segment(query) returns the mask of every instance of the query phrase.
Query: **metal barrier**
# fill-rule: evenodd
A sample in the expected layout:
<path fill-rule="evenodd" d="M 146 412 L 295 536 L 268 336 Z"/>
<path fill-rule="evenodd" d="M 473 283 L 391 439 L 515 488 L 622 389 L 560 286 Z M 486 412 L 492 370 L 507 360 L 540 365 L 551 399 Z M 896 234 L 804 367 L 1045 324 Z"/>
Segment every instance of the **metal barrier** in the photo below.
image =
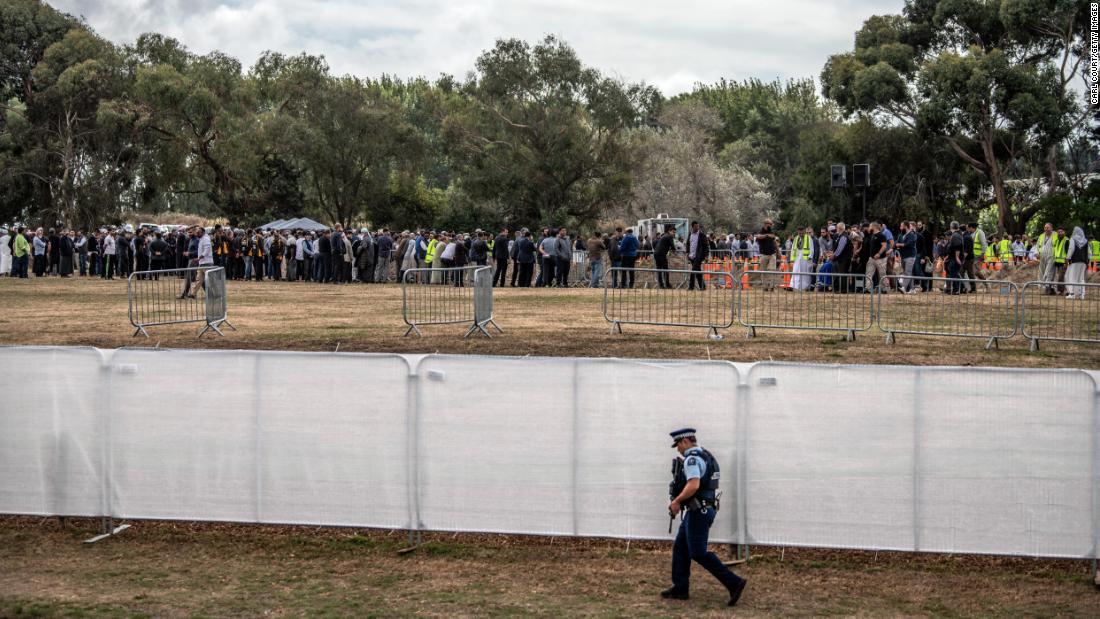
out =
<path fill-rule="evenodd" d="M 864 280 L 864 274 L 795 274 L 788 271 L 750 271 L 742 276 L 737 315 L 738 322 L 748 329 L 747 337 L 754 337 L 758 328 L 840 331 L 846 332 L 846 340 L 854 341 L 856 332 L 869 330 L 874 323 L 874 305 L 877 292 L 857 292 L 857 285 Z M 795 278 L 809 278 L 812 288 L 794 291 L 789 287 L 805 284 Z"/>
<path fill-rule="evenodd" d="M 413 333 L 422 336 L 419 327 L 429 325 L 470 324 L 464 338 L 478 331 L 491 338 L 486 326 L 492 324 L 498 331 L 503 332 L 493 319 L 492 290 L 492 268 L 487 266 L 468 266 L 447 268 L 424 268 L 405 270 L 402 283 L 402 317 L 408 328 L 403 336 Z"/>
<path fill-rule="evenodd" d="M 218 326 L 223 324 L 236 330 L 227 319 L 227 305 L 225 271 L 223 267 L 205 266 L 191 268 L 133 272 L 127 279 L 129 320 L 135 328 L 134 336 L 142 334 L 148 337 L 147 327 L 171 324 L 206 323 L 199 333 L 200 337 L 208 331 L 213 331 L 219 335 L 224 335 Z"/>
<path fill-rule="evenodd" d="M 952 337 L 982 338 L 987 340 L 986 349 L 997 348 L 999 340 L 1012 338 L 1018 331 L 1018 301 L 1019 289 L 1014 283 L 1007 281 L 990 282 L 987 289 L 979 284 L 978 293 L 950 294 L 952 290 L 969 290 L 970 280 L 915 276 L 899 278 L 899 292 L 895 294 L 881 293 L 878 297 L 878 327 L 885 333 L 887 344 L 895 343 L 897 333 L 907 334 Z M 928 292 L 909 294 L 900 291 L 901 287 Z"/>
<path fill-rule="evenodd" d="M 1039 341 L 1043 340 L 1088 343 L 1100 343 L 1100 284 L 1067 284 L 1063 282 L 1032 281 L 1025 284 L 1020 292 L 1020 309 L 1019 316 L 1020 330 L 1024 336 L 1030 340 L 1030 351 L 1039 351 Z M 1083 293 L 1083 298 L 1067 298 L 1066 293 Z"/>
<path fill-rule="evenodd" d="M 736 288 L 734 276 L 723 273 L 710 273 L 713 284 L 691 290 L 692 276 L 699 278 L 694 283 L 699 284 L 707 273 L 701 271 L 611 268 L 604 278 L 603 316 L 611 325 L 611 333 L 622 333 L 622 324 L 703 328 L 707 329 L 707 334 L 719 337 L 717 330 L 730 328 L 733 323 Z M 722 284 L 714 285 L 720 279 Z"/>

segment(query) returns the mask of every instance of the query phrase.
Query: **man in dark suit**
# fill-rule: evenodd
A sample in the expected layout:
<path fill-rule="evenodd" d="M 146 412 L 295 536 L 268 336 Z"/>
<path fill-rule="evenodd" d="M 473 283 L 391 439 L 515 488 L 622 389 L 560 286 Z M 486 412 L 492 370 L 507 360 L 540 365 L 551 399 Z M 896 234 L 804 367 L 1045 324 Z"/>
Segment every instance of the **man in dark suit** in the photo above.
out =
<path fill-rule="evenodd" d="M 702 264 L 709 255 L 709 244 L 705 233 L 697 221 L 696 221 L 691 223 L 691 229 L 685 242 L 685 251 L 691 266 L 691 273 L 689 281 L 689 290 L 694 290 L 697 281 L 700 290 L 706 290 L 702 272 Z"/>
<path fill-rule="evenodd" d="M 495 238 L 492 253 L 492 257 L 495 262 L 495 268 L 493 282 L 493 287 L 504 287 L 507 276 L 507 272 L 509 257 L 509 247 L 508 228 L 503 228 L 498 236 Z"/>
<path fill-rule="evenodd" d="M 516 261 L 518 266 L 519 282 L 519 287 L 530 287 L 536 256 L 536 249 L 531 237 L 531 231 L 525 231 L 522 237 L 516 241 Z"/>
<path fill-rule="evenodd" d="M 669 265 L 668 260 L 668 256 L 675 248 L 675 226 L 669 225 L 656 244 L 654 251 L 654 260 L 657 271 L 658 286 L 662 289 L 672 289 L 669 279 L 668 272 Z"/>

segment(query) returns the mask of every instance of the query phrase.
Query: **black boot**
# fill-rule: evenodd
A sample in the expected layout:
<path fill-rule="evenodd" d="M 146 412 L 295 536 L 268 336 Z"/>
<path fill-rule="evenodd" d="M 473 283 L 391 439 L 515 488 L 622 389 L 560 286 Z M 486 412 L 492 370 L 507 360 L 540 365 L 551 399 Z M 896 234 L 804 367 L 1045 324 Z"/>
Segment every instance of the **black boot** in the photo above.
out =
<path fill-rule="evenodd" d="M 743 591 L 747 585 L 747 579 L 740 578 L 738 583 L 729 589 L 730 597 L 727 605 L 732 607 L 738 603 Z"/>
<path fill-rule="evenodd" d="M 685 600 L 689 599 L 689 592 L 677 590 L 675 587 L 671 587 L 662 591 L 660 594 L 662 598 L 670 599 Z"/>

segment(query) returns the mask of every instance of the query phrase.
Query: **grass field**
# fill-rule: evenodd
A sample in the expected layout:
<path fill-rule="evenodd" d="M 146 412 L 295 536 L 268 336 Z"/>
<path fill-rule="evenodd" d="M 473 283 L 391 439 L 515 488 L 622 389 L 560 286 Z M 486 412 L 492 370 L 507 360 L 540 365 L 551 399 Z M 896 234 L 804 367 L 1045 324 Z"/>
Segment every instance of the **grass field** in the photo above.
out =
<path fill-rule="evenodd" d="M 203 348 L 229 348 L 427 353 L 653 358 L 718 359 L 741 361 L 772 360 L 856 364 L 980 365 L 984 366 L 1100 368 L 1100 346 L 1046 342 L 1039 353 L 1029 353 L 1027 340 L 1019 336 L 1001 343 L 999 350 L 985 351 L 984 340 L 920 336 L 899 336 L 897 345 L 885 345 L 883 334 L 875 328 L 846 343 L 843 333 L 761 329 L 753 339 L 745 339 L 746 329 L 737 326 L 724 332 L 725 340 L 708 340 L 703 329 L 624 326 L 625 335 L 612 335 L 602 313 L 603 291 L 586 289 L 496 289 L 494 302 L 497 321 L 506 332 L 490 340 L 480 337 L 462 338 L 463 326 L 425 327 L 423 338 L 402 336 L 406 328 L 401 319 L 401 291 L 397 285 L 322 285 L 301 283 L 229 282 L 229 319 L 239 329 L 223 338 L 209 335 L 197 339 L 197 325 L 151 327 L 151 338 L 134 337 L 127 318 L 126 282 L 53 278 L 46 281 L 0 279 L 0 343 Z M 944 300 L 941 294 L 905 296 L 915 315 L 939 316 L 933 309 Z M 782 303 L 796 293 L 770 292 Z M 891 303 L 903 302 L 893 294 Z"/>
<path fill-rule="evenodd" d="M 398 555 L 406 536 L 400 531 L 142 522 L 118 537 L 89 547 L 80 543 L 97 529 L 91 520 L 0 517 L 0 618 L 17 617 L 500 616 L 531 615 L 625 617 L 670 616 L 729 616 L 721 589 L 698 569 L 691 601 L 665 602 L 656 595 L 667 583 L 669 543 L 429 534 L 427 544 L 412 554 Z M 800 361 L 804 362 L 1100 368 L 1100 346 L 1045 343 L 1042 352 L 1031 354 L 1023 337 L 1002 342 L 1000 350 L 984 351 L 982 340 L 903 336 L 891 347 L 875 329 L 847 343 L 841 334 L 760 329 L 755 339 L 744 339 L 745 329 L 733 327 L 720 342 L 706 339 L 702 330 L 625 326 L 626 335 L 611 335 L 601 312 L 602 290 L 497 290 L 494 312 L 505 333 L 489 340 L 475 336 L 463 341 L 461 326 L 428 327 L 423 338 L 403 337 L 400 287 L 229 282 L 229 317 L 239 331 L 196 339 L 197 325 L 151 328 L 152 339 L 131 337 L 125 281 L 0 279 L 0 286 L 0 344 L 42 344 L 388 352 Z M 740 570 L 751 582 L 736 613 L 746 616 L 1098 616 L 1100 603 L 1087 562 L 817 550 L 753 548 L 753 560 Z M 936 316 L 934 295 L 891 299 L 892 303 L 911 303 L 918 316 Z"/>
<path fill-rule="evenodd" d="M 667 585 L 668 544 L 464 535 L 431 535 L 415 553 L 396 554 L 405 541 L 402 532 L 232 525 L 140 522 L 115 539 L 89 546 L 80 542 L 95 529 L 92 521 L 3 517 L 0 521 L 0 617 L 264 617 L 521 616 L 525 615 L 622 617 L 729 616 L 723 589 L 700 569 L 695 575 L 690 601 L 664 601 L 656 594 Z M 751 582 L 735 612 L 739 616 L 950 616 L 955 617 L 1096 616 L 1100 594 L 1090 587 L 1087 563 L 981 557 L 755 548 L 752 560 L 737 570 Z"/>

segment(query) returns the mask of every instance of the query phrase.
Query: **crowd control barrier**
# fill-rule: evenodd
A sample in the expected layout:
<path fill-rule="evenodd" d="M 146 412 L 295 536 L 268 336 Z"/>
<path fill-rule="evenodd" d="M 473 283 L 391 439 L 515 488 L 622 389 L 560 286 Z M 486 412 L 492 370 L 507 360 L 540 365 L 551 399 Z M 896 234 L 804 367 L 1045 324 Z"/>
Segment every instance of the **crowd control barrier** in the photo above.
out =
<path fill-rule="evenodd" d="M 1008 281 L 989 282 L 987 291 L 968 294 L 948 294 L 953 288 L 959 290 L 968 289 L 970 280 L 915 276 L 900 278 L 898 293 L 879 294 L 877 314 L 878 326 L 886 335 L 886 343 L 891 344 L 896 341 L 896 334 L 978 338 L 987 340 L 986 349 L 997 348 L 999 340 L 1013 338 L 1018 331 L 1018 299 L 1020 291 L 1016 284 Z M 916 290 L 921 292 L 905 294 L 905 290 Z"/>
<path fill-rule="evenodd" d="M 874 323 L 874 306 L 878 291 L 862 292 L 863 274 L 793 274 L 788 271 L 753 271 L 745 274 L 739 295 L 737 318 L 739 324 L 747 328 L 749 338 L 755 337 L 757 328 L 768 328 L 829 331 L 845 332 L 847 341 L 853 341 L 857 332 L 869 330 Z M 803 289 L 791 289 L 798 286 L 809 286 Z"/>
<path fill-rule="evenodd" d="M 472 532 L 668 540 L 669 430 L 689 424 L 721 465 L 722 504 L 711 530 L 712 543 L 1013 555 L 1091 560 L 1100 554 L 1100 392 L 1092 375 L 1084 371 L 962 367 L 858 366 L 640 359 L 532 358 L 257 351 L 0 347 L 0 391 L 53 394 L 31 406 L 0 406 L 0 514 L 371 527 L 412 531 Z M 341 406 L 294 407 L 307 394 L 341 393 L 350 384 L 370 384 L 372 397 L 346 399 Z M 651 396 L 668 385 L 687 385 L 663 406 Z M 484 489 L 507 486 L 508 498 L 486 506 Z"/>
<path fill-rule="evenodd" d="M 727 273 L 713 273 L 700 271 L 612 268 L 604 277 L 603 317 L 611 324 L 611 333 L 622 333 L 622 324 L 705 328 L 708 335 L 718 336 L 718 329 L 728 329 L 734 323 L 735 277 Z M 691 277 L 696 277 L 695 289 L 691 288 Z M 708 284 L 703 278 L 711 279 Z"/>
<path fill-rule="evenodd" d="M 200 337 L 209 330 L 224 336 L 219 327 L 223 325 L 236 330 L 227 319 L 227 304 L 225 271 L 223 267 L 204 266 L 191 268 L 133 272 L 128 279 L 128 314 L 131 325 L 135 327 L 134 336 L 141 334 L 149 338 L 148 327 L 173 324 L 204 323 Z"/>
<path fill-rule="evenodd" d="M 1068 284 L 1057 282 L 1032 281 L 1025 284 L 1020 293 L 1020 330 L 1030 342 L 1030 349 L 1037 352 L 1041 340 L 1061 341 L 1085 343 L 1100 343 L 1100 284 Z M 1066 298 L 1071 294 L 1083 298 Z"/>
<path fill-rule="evenodd" d="M 487 326 L 492 325 L 498 332 L 502 332 L 493 315 L 492 266 L 468 266 L 466 267 L 409 269 L 404 272 L 402 283 L 402 317 L 408 328 L 404 335 L 416 334 L 423 337 L 420 327 L 431 325 L 470 324 L 463 338 L 477 332 L 492 338 Z"/>

